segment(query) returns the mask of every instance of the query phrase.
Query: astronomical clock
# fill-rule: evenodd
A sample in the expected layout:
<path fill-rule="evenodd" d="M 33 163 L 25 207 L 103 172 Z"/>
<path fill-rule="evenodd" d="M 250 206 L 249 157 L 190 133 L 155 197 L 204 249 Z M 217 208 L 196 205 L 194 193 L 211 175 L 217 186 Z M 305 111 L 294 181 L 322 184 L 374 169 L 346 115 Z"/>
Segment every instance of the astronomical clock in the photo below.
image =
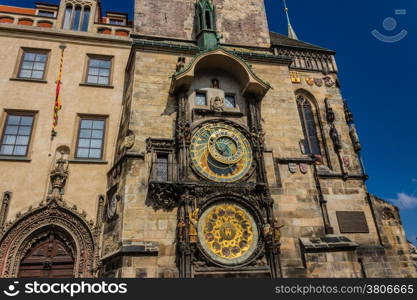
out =
<path fill-rule="evenodd" d="M 192 138 L 190 149 L 191 160 L 194 168 L 198 174 L 204 178 L 214 182 L 227 183 L 237 182 L 243 178 L 250 172 L 253 160 L 251 145 L 247 138 L 238 130 L 234 127 L 228 124 L 222 122 L 206 124 L 196 132 Z"/>
<path fill-rule="evenodd" d="M 258 244 L 258 229 L 255 220 L 249 211 L 244 207 L 233 202 L 226 201 L 215 204 L 205 210 L 201 216 L 198 225 L 198 234 L 200 243 L 203 250 L 213 261 L 225 265 L 238 265 L 246 262 L 254 253 Z"/>

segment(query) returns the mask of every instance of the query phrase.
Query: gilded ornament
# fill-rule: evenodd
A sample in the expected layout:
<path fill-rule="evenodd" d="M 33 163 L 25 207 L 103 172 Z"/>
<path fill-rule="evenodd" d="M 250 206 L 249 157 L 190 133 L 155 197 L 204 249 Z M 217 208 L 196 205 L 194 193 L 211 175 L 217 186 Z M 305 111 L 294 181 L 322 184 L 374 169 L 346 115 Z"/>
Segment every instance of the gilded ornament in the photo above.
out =
<path fill-rule="evenodd" d="M 206 253 L 214 260 L 220 263 L 230 265 L 235 265 L 243 263 L 252 256 L 256 249 L 258 241 L 258 229 L 255 221 L 251 214 L 246 209 L 239 205 L 232 202 L 223 202 L 208 208 L 202 215 L 198 227 L 199 240 Z"/>

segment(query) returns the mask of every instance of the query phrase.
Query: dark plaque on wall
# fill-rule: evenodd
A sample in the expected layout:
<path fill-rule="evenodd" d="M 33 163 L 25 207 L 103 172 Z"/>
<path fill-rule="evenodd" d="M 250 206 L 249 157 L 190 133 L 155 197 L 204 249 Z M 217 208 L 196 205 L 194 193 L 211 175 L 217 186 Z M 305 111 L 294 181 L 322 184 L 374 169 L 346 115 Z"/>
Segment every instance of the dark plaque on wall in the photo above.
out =
<path fill-rule="evenodd" d="M 369 229 L 364 212 L 354 212 L 338 211 L 340 212 L 336 212 L 340 230 L 341 233 L 369 233 Z"/>

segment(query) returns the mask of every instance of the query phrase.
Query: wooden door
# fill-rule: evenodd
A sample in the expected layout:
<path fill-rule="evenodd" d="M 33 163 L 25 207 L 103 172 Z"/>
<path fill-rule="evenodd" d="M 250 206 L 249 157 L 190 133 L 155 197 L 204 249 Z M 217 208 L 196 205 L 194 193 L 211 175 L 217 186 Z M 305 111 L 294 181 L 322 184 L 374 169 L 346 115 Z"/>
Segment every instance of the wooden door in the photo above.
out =
<path fill-rule="evenodd" d="M 70 278 L 74 277 L 74 260 L 69 250 L 64 243 L 57 238 L 54 233 L 50 233 L 47 237 L 36 243 L 33 246 L 26 257 L 24 257 L 20 264 L 18 277 L 25 278 Z"/>

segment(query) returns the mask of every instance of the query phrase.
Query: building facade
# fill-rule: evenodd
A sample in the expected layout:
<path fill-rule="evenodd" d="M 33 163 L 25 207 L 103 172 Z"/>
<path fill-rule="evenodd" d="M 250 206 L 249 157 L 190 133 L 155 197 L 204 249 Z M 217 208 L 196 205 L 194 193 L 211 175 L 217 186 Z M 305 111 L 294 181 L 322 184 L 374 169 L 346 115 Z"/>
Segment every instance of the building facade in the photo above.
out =
<path fill-rule="evenodd" d="M 3 194 L 0 213 L 0 277 L 156 277 L 161 278 L 242 277 L 416 277 L 416 271 L 397 208 L 367 192 L 365 172 L 360 159 L 361 147 L 352 115 L 341 93 L 334 51 L 299 41 L 292 30 L 291 38 L 269 31 L 263 0 L 237 3 L 231 0 L 136 0 L 133 27 L 126 14 L 111 12 L 102 17 L 99 1 L 62 0 L 59 6 L 40 4 L 35 9 L 0 7 L 0 56 L 5 63 L 1 71 L 1 111 L 0 190 Z"/>

